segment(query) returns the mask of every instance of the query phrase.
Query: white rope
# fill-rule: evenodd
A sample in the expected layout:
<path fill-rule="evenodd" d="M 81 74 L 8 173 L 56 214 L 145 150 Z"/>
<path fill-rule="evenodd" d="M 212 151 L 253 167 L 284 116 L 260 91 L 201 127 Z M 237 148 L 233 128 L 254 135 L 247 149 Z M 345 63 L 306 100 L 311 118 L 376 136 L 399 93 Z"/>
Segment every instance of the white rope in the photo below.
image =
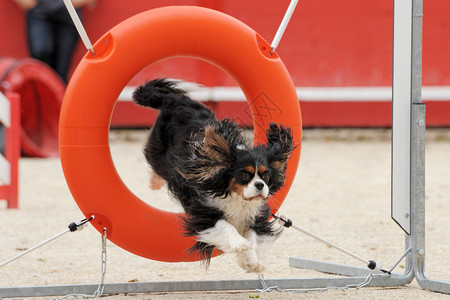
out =
<path fill-rule="evenodd" d="M 351 252 L 324 239 L 318 236 L 299 227 L 293 224 L 292 223 L 292 227 L 297 230 L 307 235 L 324 243 L 329 246 L 334 248 L 348 255 L 353 257 L 358 260 L 366 264 L 367 265 L 370 263 L 369 260 L 367 260 Z"/>
<path fill-rule="evenodd" d="M 93 295 L 79 294 L 69 294 L 59 298 L 51 298 L 57 300 L 76 299 L 80 297 L 84 299 L 89 298 L 98 298 L 102 296 L 104 292 L 105 286 L 105 279 L 107 259 L 107 250 L 106 246 L 107 240 L 107 231 L 104 227 L 104 233 L 102 236 L 102 241 L 101 264 L 101 280 L 96 290 Z M 68 232 L 72 232 L 83 229 L 90 221 L 94 219 L 94 216 L 88 219 L 84 219 L 80 221 L 69 224 L 68 228 L 60 233 L 46 240 L 23 252 L 6 261 L 0 263 L 0 267 L 1 267 L 21 257 L 42 246 L 60 237 Z"/>
<path fill-rule="evenodd" d="M 71 229 L 66 229 L 66 230 L 44 241 L 25 251 L 13 257 L 12 258 L 1 263 L 0 262 L 0 267 L 2 267 L 7 264 L 27 254 L 52 241 L 69 232 L 70 230 Z"/>
<path fill-rule="evenodd" d="M 381 268 L 381 264 L 375 261 L 371 260 L 367 260 L 347 250 L 328 241 L 312 233 L 293 224 L 291 220 L 284 216 L 277 216 L 273 215 L 273 217 L 277 219 L 281 222 L 283 222 L 284 227 L 292 227 L 297 230 L 307 235 L 324 243 L 329 246 L 334 248 L 360 261 L 366 264 L 369 269 L 376 271 L 381 271 L 387 273 L 387 271 L 382 269 Z"/>
<path fill-rule="evenodd" d="M 91 219 L 87 220 L 85 219 L 78 222 L 70 223 L 69 228 L 59 233 L 48 239 L 17 255 L 1 263 L 0 262 L 0 267 L 2 267 L 7 264 L 37 249 L 54 240 L 69 232 L 72 232 L 77 230 L 78 229 L 82 229 L 84 225 L 86 225 L 89 221 L 93 219 L 93 216 Z"/>
<path fill-rule="evenodd" d="M 66 7 L 78 32 L 85 46 L 92 54 L 93 55 L 95 55 L 92 44 L 91 43 L 84 28 L 74 7 L 71 1 L 72 0 L 63 0 Z"/>
<path fill-rule="evenodd" d="M 272 42 L 271 47 L 272 49 L 270 53 L 274 53 L 286 29 L 292 15 L 297 5 L 298 1 L 299 0 L 291 0 L 290 4 L 280 25 Z"/>

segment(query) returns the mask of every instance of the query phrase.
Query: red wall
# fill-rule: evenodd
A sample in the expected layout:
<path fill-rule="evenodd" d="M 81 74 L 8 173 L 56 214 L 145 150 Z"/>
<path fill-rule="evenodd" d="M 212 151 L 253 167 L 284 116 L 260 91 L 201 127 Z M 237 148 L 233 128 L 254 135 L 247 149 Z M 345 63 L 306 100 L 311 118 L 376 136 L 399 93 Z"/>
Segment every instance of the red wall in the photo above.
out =
<path fill-rule="evenodd" d="M 392 79 L 392 0 L 380 0 L 376 1 L 358 0 L 337 1 L 333 0 L 301 0 L 296 10 L 277 50 L 289 71 L 297 87 L 321 87 L 390 86 Z M 84 23 L 88 34 L 93 42 L 119 22 L 139 12 L 164 5 L 196 5 L 208 7 L 227 13 L 246 23 L 271 42 L 289 4 L 289 0 L 270 1 L 266 0 L 167 1 L 133 0 L 99 0 L 95 8 L 85 9 Z M 423 48 L 423 86 L 450 86 L 450 1 L 446 0 L 425 0 L 424 5 Z M 389 102 L 331 102 L 318 101 L 301 103 L 304 126 L 389 126 L 391 115 Z M 130 84 L 138 84 L 149 78 L 167 76 L 196 82 L 211 86 L 234 86 L 234 81 L 221 71 L 210 65 L 199 61 L 179 58 L 159 63 L 149 67 L 134 78 Z M 22 12 L 10 0 L 0 0 L 0 56 L 23 57 L 27 55 Z M 145 125 L 149 113 L 136 110 L 125 103 L 119 103 L 112 124 L 121 125 Z M 434 126 L 450 126 L 450 106 L 446 101 L 428 102 L 427 124 Z M 74 68 L 86 50 L 80 42 L 74 61 Z M 238 112 L 240 105 L 214 104 L 224 109 Z"/>

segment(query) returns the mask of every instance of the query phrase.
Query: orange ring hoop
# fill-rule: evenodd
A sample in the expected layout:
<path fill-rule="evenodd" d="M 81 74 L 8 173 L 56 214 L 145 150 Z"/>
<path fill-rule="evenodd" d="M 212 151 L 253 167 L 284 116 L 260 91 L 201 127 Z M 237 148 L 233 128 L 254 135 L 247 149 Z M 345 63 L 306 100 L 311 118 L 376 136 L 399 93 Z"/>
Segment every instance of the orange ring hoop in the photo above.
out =
<path fill-rule="evenodd" d="M 158 61 L 173 57 L 191 57 L 206 61 L 222 69 L 235 79 L 245 94 L 251 110 L 255 132 L 255 143 L 264 143 L 264 134 L 269 122 L 279 123 L 292 128 L 295 144 L 301 143 L 301 117 L 299 103 L 293 83 L 283 63 L 276 53 L 269 55 L 270 45 L 248 26 L 225 14 L 209 9 L 190 6 L 177 6 L 154 9 L 129 18 L 106 33 L 94 46 L 95 56 L 89 53 L 84 56 L 73 75 L 66 92 L 60 117 L 60 151 L 61 161 L 66 180 L 72 194 L 79 207 L 86 217 L 96 216 L 91 223 L 101 234 L 106 227 L 109 240 L 128 251 L 140 256 L 155 260 L 168 262 L 195 261 L 198 257 L 188 255 L 186 251 L 194 242 L 194 238 L 182 237 L 179 221 L 179 214 L 160 210 L 147 204 L 134 195 L 122 181 L 115 168 L 109 148 L 109 131 L 111 115 L 119 94 L 132 77 L 145 67 Z M 286 196 L 295 176 L 300 156 L 300 148 L 298 146 L 289 160 L 285 185 L 269 202 L 273 212 L 277 211 Z"/>

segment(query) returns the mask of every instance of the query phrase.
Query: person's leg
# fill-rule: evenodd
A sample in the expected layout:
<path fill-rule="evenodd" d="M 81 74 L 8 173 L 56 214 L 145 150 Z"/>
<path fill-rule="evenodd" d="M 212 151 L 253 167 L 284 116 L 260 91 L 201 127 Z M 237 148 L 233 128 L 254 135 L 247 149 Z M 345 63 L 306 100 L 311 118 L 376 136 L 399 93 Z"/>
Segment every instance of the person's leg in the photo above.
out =
<path fill-rule="evenodd" d="M 57 32 L 56 33 L 57 39 L 56 48 L 55 65 L 55 69 L 64 81 L 67 82 L 67 74 L 69 70 L 72 58 L 73 53 L 77 44 L 78 38 L 78 32 L 73 24 L 59 23 L 56 27 Z"/>
<path fill-rule="evenodd" d="M 44 62 L 53 68 L 54 64 L 54 38 L 52 30 L 52 24 L 48 21 L 43 18 L 34 17 L 29 12 L 27 15 L 27 35 L 29 51 L 32 58 L 38 59 Z"/>

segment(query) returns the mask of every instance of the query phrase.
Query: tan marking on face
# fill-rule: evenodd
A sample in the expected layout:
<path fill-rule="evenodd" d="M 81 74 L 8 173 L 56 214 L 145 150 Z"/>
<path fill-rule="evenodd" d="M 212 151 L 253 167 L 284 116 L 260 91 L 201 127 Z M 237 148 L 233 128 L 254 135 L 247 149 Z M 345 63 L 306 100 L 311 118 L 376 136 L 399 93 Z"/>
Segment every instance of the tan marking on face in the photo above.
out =
<path fill-rule="evenodd" d="M 255 172 L 255 167 L 251 166 L 247 166 L 245 169 L 246 171 L 252 174 L 256 173 Z"/>
<path fill-rule="evenodd" d="M 267 168 L 263 165 L 262 165 L 258 167 L 258 173 L 261 174 L 263 174 L 266 170 L 267 172 Z"/>
<path fill-rule="evenodd" d="M 240 184 L 236 183 L 235 179 L 233 178 L 230 183 L 230 191 L 234 192 L 242 196 L 243 194 L 243 190 L 245 186 L 244 186 Z"/>

